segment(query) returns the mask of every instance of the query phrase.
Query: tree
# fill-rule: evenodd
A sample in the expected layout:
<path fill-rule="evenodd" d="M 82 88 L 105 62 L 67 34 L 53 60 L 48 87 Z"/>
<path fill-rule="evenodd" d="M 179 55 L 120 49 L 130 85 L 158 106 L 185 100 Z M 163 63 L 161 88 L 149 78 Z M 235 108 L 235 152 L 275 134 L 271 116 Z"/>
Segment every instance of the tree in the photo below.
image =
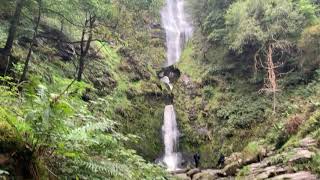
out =
<path fill-rule="evenodd" d="M 27 0 L 17 0 L 16 3 L 15 13 L 14 14 L 11 20 L 9 30 L 8 35 L 5 46 L 1 51 L 2 56 L 3 54 L 3 59 L 0 60 L 0 69 L 6 69 L 9 63 L 9 58 L 13 45 L 14 40 L 16 35 L 17 30 L 20 20 L 21 12 L 25 4 L 25 1 Z"/>
<path fill-rule="evenodd" d="M 38 9 L 38 13 L 36 19 L 32 41 L 31 41 L 27 56 L 25 62 L 23 72 L 20 79 L 20 82 L 24 81 L 26 77 L 28 70 L 29 63 L 31 58 L 32 52 L 35 45 L 37 36 L 42 14 L 42 0 L 37 0 Z"/>
<path fill-rule="evenodd" d="M 82 32 L 81 40 L 80 45 L 80 52 L 79 65 L 77 77 L 77 80 L 80 81 L 82 80 L 82 76 L 84 69 L 86 57 L 88 53 L 92 41 L 93 35 L 93 29 L 95 28 L 96 16 L 94 13 L 88 12 L 90 13 L 86 14 L 84 26 Z M 86 41 L 85 38 L 85 37 L 88 33 L 88 37 Z"/>
<path fill-rule="evenodd" d="M 79 42 L 80 46 L 80 52 L 78 60 L 77 75 L 76 79 L 81 82 L 85 67 L 88 53 L 93 41 L 99 40 L 103 41 L 103 37 L 99 36 L 97 32 L 98 32 L 99 27 L 105 26 L 107 21 L 112 18 L 113 10 L 113 6 L 111 0 L 86 0 L 88 1 L 80 0 L 63 0 L 58 3 L 48 9 L 48 10 L 64 19 L 63 23 L 68 23 L 76 27 L 81 29 L 81 37 Z"/>
<path fill-rule="evenodd" d="M 277 76 L 277 69 L 286 63 L 285 55 L 293 54 L 296 43 L 296 38 L 301 32 L 305 24 L 305 18 L 295 6 L 293 2 L 288 0 L 276 0 L 272 1 L 256 0 L 246 0 L 234 3 L 229 9 L 225 17 L 228 31 L 227 36 L 227 41 L 230 49 L 242 53 L 249 48 L 254 52 L 253 65 L 256 72 L 259 66 L 267 71 L 267 75 L 265 79 L 265 86 L 261 91 L 270 92 L 273 94 L 273 109 L 275 113 L 276 101 L 276 92 L 278 91 Z"/>

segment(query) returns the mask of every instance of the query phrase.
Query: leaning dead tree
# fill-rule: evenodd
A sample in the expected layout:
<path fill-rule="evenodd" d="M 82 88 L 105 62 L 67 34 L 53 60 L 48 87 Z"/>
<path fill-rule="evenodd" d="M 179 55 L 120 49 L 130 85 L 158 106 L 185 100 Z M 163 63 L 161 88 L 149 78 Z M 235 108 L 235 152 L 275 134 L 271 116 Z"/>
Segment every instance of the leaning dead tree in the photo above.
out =
<path fill-rule="evenodd" d="M 278 91 L 280 91 L 277 81 L 277 79 L 279 75 L 277 69 L 284 65 L 284 63 L 283 58 L 285 53 L 290 54 L 291 52 L 292 46 L 291 42 L 279 40 L 281 41 L 275 41 L 267 44 L 266 48 L 258 50 L 254 57 L 254 69 L 257 71 L 258 68 L 257 63 L 259 61 L 262 68 L 266 70 L 267 73 L 264 82 L 264 87 L 259 91 L 261 92 L 265 92 L 269 94 L 272 94 L 273 100 L 273 113 L 275 114 L 276 112 L 277 98 L 276 96 Z M 273 57 L 277 57 L 276 59 Z"/>

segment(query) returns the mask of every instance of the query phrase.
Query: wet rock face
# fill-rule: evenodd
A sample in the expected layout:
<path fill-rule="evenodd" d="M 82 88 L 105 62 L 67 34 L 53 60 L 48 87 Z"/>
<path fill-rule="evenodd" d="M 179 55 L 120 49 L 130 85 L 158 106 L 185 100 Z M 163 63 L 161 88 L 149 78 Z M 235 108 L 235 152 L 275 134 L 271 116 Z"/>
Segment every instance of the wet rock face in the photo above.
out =
<path fill-rule="evenodd" d="M 168 77 L 171 83 L 174 83 L 175 82 L 180 78 L 181 74 L 180 70 L 179 69 L 174 67 L 175 66 L 168 66 L 170 67 L 166 67 L 162 69 L 162 70 L 157 73 L 159 78 L 161 79 L 162 78 L 166 76 Z"/>

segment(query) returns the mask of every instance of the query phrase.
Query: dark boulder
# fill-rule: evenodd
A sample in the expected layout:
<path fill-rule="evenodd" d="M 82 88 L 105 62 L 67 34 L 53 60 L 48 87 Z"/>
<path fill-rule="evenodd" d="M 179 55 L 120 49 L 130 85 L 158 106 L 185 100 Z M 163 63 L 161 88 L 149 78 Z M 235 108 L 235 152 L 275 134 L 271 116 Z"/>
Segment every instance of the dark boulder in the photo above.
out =
<path fill-rule="evenodd" d="M 176 81 L 180 78 L 181 74 L 181 73 L 179 69 L 174 67 L 175 66 L 168 66 L 170 67 L 165 67 L 161 69 L 161 70 L 157 72 L 158 76 L 158 78 L 164 78 L 162 77 L 167 76 L 170 80 L 171 83 L 177 82 Z"/>
<path fill-rule="evenodd" d="M 69 61 L 76 57 L 76 53 L 74 45 L 67 43 L 61 43 L 60 45 L 59 43 L 58 51 L 59 49 L 58 53 L 58 57 L 59 56 L 65 61 Z"/>
<path fill-rule="evenodd" d="M 32 39 L 28 37 L 24 36 L 20 37 L 18 40 L 18 44 L 21 46 L 25 48 L 29 48 L 32 41 Z M 41 46 L 45 43 L 44 40 L 40 37 L 36 37 L 35 39 L 34 46 L 37 47 Z"/>

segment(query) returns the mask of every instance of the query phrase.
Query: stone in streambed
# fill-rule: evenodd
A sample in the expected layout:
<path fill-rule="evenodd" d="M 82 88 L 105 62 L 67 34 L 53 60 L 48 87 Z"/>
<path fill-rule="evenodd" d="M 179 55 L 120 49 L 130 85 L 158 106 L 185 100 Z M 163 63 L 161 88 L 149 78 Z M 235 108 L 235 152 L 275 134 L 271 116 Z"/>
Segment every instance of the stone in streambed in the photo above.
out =
<path fill-rule="evenodd" d="M 190 177 L 192 177 L 196 174 L 201 172 L 201 170 L 197 168 L 193 169 L 192 169 L 187 172 L 187 175 Z"/>
<path fill-rule="evenodd" d="M 229 176 L 234 176 L 237 172 L 238 170 L 241 166 L 241 162 L 233 162 L 233 163 L 226 165 L 223 170 L 224 173 Z"/>
<path fill-rule="evenodd" d="M 225 175 L 221 170 L 217 170 L 209 169 L 208 170 L 204 170 L 199 173 L 195 174 L 192 178 L 192 180 L 214 180 L 219 178 L 223 176 L 225 176 Z"/>

